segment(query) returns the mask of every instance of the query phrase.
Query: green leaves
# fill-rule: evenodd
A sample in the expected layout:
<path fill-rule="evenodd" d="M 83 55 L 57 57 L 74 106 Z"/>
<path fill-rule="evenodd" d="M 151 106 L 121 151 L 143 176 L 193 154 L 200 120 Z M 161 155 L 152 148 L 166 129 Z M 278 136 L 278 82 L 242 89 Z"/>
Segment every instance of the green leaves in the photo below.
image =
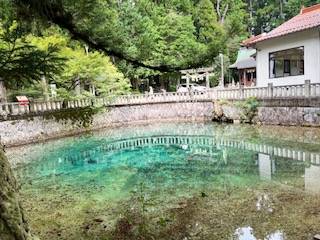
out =
<path fill-rule="evenodd" d="M 260 102 L 254 97 L 249 97 L 251 98 L 247 98 L 245 101 L 236 103 L 236 106 L 241 109 L 241 121 L 247 123 L 252 123 L 252 122 L 258 111 L 258 107 L 260 106 Z"/>
<path fill-rule="evenodd" d="M 14 22 L 10 27 L 2 28 L 0 32 L 0 76 L 5 82 L 6 86 L 12 88 L 26 85 L 31 83 L 34 81 L 39 81 L 42 75 L 50 78 L 62 71 L 64 59 L 58 56 L 58 47 L 49 44 L 46 50 L 40 49 L 33 45 L 24 37 L 23 32 L 18 24 Z"/>
<path fill-rule="evenodd" d="M 120 73 L 107 56 L 97 51 L 91 51 L 84 45 L 75 41 L 71 41 L 69 37 L 59 28 L 53 27 L 41 31 L 41 36 L 30 33 L 27 36 L 18 23 L 14 22 L 8 27 L 4 27 L 0 28 L 0 76 L 5 82 L 6 87 L 10 89 L 11 95 L 18 92 L 25 93 L 29 96 L 38 98 L 41 97 L 41 90 L 36 82 L 41 80 L 43 76 L 52 83 L 56 84 L 58 88 L 57 91 L 59 96 L 65 98 L 70 98 L 76 95 L 74 89 L 78 80 L 82 88 L 81 95 L 92 96 L 92 94 L 88 91 L 90 87 L 96 88 L 96 94 L 102 95 L 127 93 L 130 88 L 129 81 Z"/>
<path fill-rule="evenodd" d="M 65 70 L 61 76 L 59 82 L 60 87 L 68 89 L 72 92 L 75 85 L 75 81 L 79 81 L 82 87 L 93 85 L 96 89 L 99 95 L 118 94 L 122 94 L 128 92 L 130 88 L 129 81 L 125 79 L 123 74 L 119 72 L 115 66 L 113 65 L 108 57 L 96 51 L 90 52 L 86 52 L 84 48 L 79 46 L 74 49 L 66 48 L 63 53 L 70 59 L 66 62 L 66 66 Z"/>
<path fill-rule="evenodd" d="M 259 34 L 263 32 L 267 32 L 270 31 L 282 23 L 298 14 L 303 6 L 310 6 L 316 4 L 320 2 L 319 0 L 263 0 L 259 1 L 247 0 L 248 6 L 252 5 L 252 8 L 248 10 L 250 10 L 252 17 L 252 22 L 250 27 L 253 29 L 253 34 Z"/>
<path fill-rule="evenodd" d="M 229 6 L 225 18 L 225 22 L 221 23 L 218 19 L 216 11 L 216 2 L 210 0 L 190 1 L 192 0 L 151 2 L 144 0 L 133 3 L 125 1 L 113 6 L 116 15 L 117 23 L 116 31 L 122 36 L 121 46 L 123 51 L 128 55 L 133 57 L 149 65 L 157 66 L 162 65 L 166 65 L 179 68 L 185 68 L 212 65 L 216 56 L 221 52 L 228 54 L 227 48 L 228 44 L 234 46 L 231 50 L 232 54 L 238 50 L 239 42 L 247 37 L 245 18 L 247 17 L 245 10 L 245 4 L 240 0 L 233 0 Z M 151 72 L 148 70 L 135 70 L 133 74 L 130 65 L 125 66 L 122 62 L 121 69 L 130 74 L 129 76 L 135 78 L 143 78 Z M 156 75 L 165 75 L 162 73 L 153 71 L 151 74 Z M 224 6 L 231 1 L 222 1 Z"/>

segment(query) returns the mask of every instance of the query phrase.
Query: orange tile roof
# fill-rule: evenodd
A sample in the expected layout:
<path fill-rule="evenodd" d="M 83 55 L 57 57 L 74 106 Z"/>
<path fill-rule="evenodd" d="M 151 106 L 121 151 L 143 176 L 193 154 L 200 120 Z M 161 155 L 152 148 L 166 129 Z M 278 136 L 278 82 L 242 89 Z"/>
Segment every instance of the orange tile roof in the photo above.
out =
<path fill-rule="evenodd" d="M 259 42 L 274 38 L 283 36 L 288 34 L 305 30 L 313 28 L 320 26 L 320 4 L 318 4 L 307 8 L 302 8 L 300 14 L 294 17 L 273 30 L 268 33 L 263 35 L 264 36 L 258 35 L 262 37 L 260 37 L 252 40 L 248 39 L 247 45 L 251 45 L 256 43 Z"/>
<path fill-rule="evenodd" d="M 254 35 L 252 36 L 248 39 L 244 40 L 241 44 L 243 46 L 249 46 L 251 43 L 256 41 L 265 35 L 267 33 L 265 33 L 255 36 Z"/>

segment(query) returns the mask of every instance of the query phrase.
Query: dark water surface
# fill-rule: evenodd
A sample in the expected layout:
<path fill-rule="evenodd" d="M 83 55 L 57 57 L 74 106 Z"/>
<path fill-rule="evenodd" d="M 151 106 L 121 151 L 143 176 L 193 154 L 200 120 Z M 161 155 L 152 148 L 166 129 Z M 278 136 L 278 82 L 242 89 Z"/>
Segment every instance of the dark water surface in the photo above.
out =
<path fill-rule="evenodd" d="M 320 232 L 320 129 L 306 128 L 183 123 L 171 123 L 109 129 L 89 134 L 9 150 L 8 154 L 14 165 L 21 187 L 21 196 L 33 229 L 44 239 L 237 239 L 241 240 L 262 239 L 268 240 L 297 239 L 312 239 L 313 235 Z"/>

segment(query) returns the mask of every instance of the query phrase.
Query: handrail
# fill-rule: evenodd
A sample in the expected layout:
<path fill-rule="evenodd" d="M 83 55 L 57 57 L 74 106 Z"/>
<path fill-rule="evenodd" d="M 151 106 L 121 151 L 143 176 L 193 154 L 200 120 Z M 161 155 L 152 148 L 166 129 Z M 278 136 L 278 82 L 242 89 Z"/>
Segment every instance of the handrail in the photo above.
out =
<path fill-rule="evenodd" d="M 222 99 L 229 100 L 239 100 L 251 97 L 255 97 L 259 99 L 286 98 L 301 98 L 320 97 L 320 83 L 311 83 L 306 79 L 305 84 L 282 86 L 274 86 L 268 83 L 268 87 L 253 87 L 245 88 L 241 87 L 236 89 L 221 89 L 217 88 L 211 89 L 205 92 L 188 92 L 184 93 L 174 92 L 170 92 L 150 94 L 140 94 L 112 96 L 105 97 L 87 98 L 76 100 L 63 100 L 41 101 L 33 101 L 26 105 L 15 102 L 4 103 L 0 103 L 0 118 L 4 118 L 11 116 L 30 114 L 36 114 L 64 109 L 88 107 L 91 106 L 100 107 L 132 105 L 178 102 L 186 102 L 209 101 Z"/>

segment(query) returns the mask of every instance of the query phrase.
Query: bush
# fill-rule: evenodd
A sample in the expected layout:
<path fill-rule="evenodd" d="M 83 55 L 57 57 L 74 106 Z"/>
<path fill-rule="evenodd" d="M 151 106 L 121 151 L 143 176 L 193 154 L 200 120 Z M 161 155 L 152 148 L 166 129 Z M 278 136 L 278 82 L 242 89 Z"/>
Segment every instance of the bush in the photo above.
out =
<path fill-rule="evenodd" d="M 255 97 L 251 97 L 242 102 L 239 102 L 235 105 L 241 109 L 241 121 L 245 123 L 252 123 L 253 119 L 257 114 L 258 108 L 260 105 L 259 101 Z"/>

